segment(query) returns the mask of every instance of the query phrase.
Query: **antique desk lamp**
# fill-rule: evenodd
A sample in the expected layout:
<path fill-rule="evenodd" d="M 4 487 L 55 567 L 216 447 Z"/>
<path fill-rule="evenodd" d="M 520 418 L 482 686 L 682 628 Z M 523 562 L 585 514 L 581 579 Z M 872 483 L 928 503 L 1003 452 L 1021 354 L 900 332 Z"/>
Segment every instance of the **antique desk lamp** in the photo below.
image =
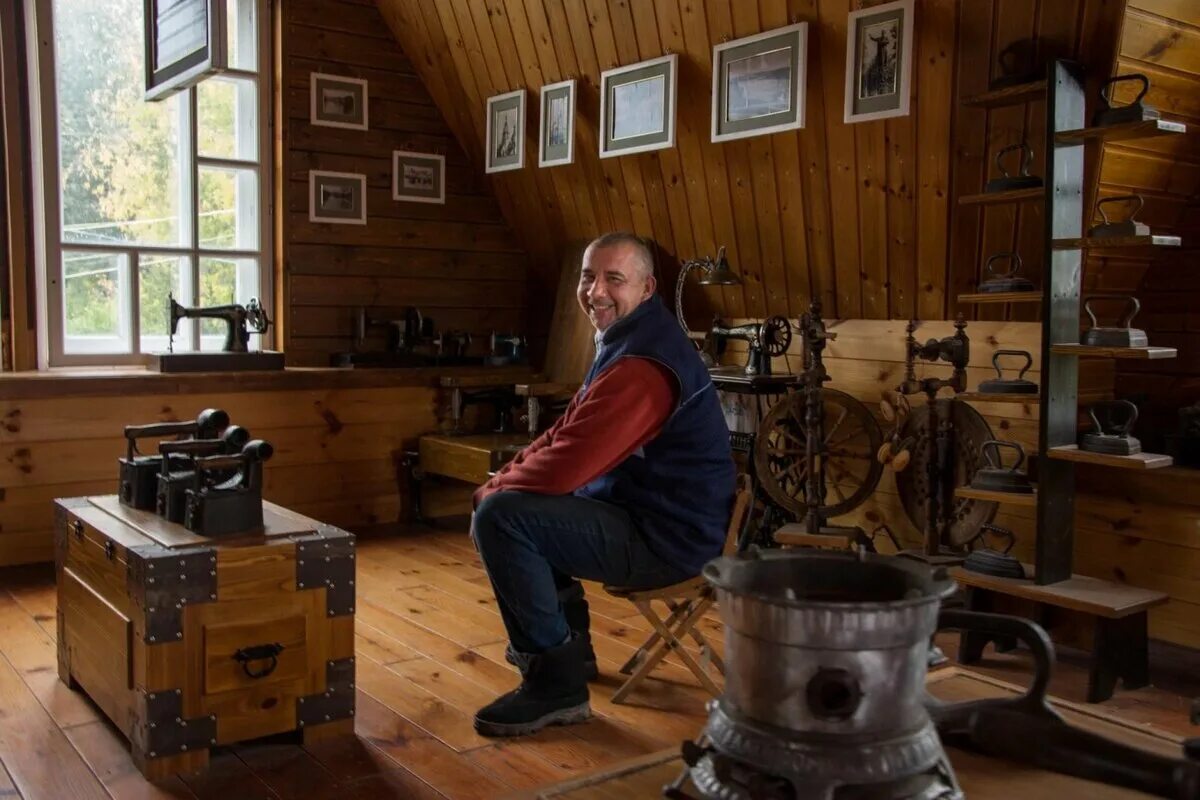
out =
<path fill-rule="evenodd" d="M 708 286 L 717 285 L 724 286 L 741 284 L 741 280 L 730 266 L 725 256 L 725 247 L 721 245 L 715 260 L 709 257 L 685 261 L 678 276 L 675 292 L 675 310 L 680 325 L 690 338 L 697 338 L 688 327 L 684 315 L 682 301 L 684 288 L 688 275 L 694 270 L 701 270 L 699 284 Z"/>

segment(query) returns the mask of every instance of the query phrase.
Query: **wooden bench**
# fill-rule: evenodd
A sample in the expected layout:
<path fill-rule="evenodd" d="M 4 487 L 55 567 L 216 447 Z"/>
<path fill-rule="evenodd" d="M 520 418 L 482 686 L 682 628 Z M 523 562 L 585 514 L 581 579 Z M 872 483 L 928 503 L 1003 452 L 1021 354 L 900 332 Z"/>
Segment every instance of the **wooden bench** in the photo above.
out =
<path fill-rule="evenodd" d="M 996 595 L 1004 595 L 1037 603 L 1042 623 L 1049 623 L 1048 608 L 1055 608 L 1092 618 L 1094 635 L 1091 655 L 1087 700 L 1093 703 L 1110 699 L 1119 678 L 1127 689 L 1141 688 L 1149 684 L 1149 668 L 1147 618 L 1149 609 L 1167 602 L 1170 597 L 1162 592 L 1118 584 L 1090 577 L 1075 575 L 1065 581 L 1049 585 L 1037 585 L 1034 580 L 991 576 L 956 567 L 950 573 L 959 584 L 965 587 L 968 610 L 988 612 L 996 609 Z M 985 646 L 995 637 L 975 632 L 962 632 L 960 641 L 959 663 L 968 664 L 978 661 Z M 1002 650 L 1013 647 L 1012 642 L 996 641 L 997 648 Z M 1035 570 L 1029 565 L 1024 565 L 1026 575 L 1033 575 Z"/>

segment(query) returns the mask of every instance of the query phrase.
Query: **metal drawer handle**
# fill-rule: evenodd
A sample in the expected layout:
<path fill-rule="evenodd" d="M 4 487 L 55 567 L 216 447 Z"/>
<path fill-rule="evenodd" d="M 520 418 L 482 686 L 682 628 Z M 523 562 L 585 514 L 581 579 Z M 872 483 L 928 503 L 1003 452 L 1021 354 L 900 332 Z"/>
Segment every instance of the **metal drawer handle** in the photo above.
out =
<path fill-rule="evenodd" d="M 279 654 L 283 651 L 284 646 L 277 643 L 263 644 L 238 649 L 232 657 L 241 664 L 244 672 L 248 677 L 256 679 L 270 675 L 276 669 Z M 268 664 L 260 669 L 251 669 L 251 662 L 269 660 Z"/>

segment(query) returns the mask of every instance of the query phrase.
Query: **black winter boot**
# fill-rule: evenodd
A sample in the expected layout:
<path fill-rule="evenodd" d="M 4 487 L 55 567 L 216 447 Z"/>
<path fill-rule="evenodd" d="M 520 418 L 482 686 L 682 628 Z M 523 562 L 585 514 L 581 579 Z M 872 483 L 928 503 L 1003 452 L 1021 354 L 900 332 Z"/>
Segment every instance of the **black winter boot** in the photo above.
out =
<path fill-rule="evenodd" d="M 515 736 L 533 733 L 551 725 L 565 725 L 584 721 L 590 717 L 589 695 L 584 669 L 586 651 L 584 639 L 573 636 L 568 642 L 539 654 L 518 656 L 523 675 L 522 684 L 476 713 L 474 725 L 477 732 L 485 736 Z"/>
<path fill-rule="evenodd" d="M 591 641 L 589 629 L 590 625 L 589 606 L 581 591 L 574 597 L 560 593 L 564 615 L 572 635 L 582 638 L 586 644 L 585 651 L 585 675 L 588 682 L 598 681 L 599 675 L 596 657 Z M 505 649 L 505 658 L 508 663 L 519 666 L 519 657 L 510 643 Z"/>

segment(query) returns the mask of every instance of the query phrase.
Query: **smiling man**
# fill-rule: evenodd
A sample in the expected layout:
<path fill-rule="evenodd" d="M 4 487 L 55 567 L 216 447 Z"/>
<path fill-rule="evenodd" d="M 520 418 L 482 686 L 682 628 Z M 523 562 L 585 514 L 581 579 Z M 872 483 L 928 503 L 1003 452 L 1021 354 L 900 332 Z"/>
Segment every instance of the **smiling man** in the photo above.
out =
<path fill-rule="evenodd" d="M 486 736 L 530 734 L 548 725 L 582 721 L 590 715 L 587 681 L 598 674 L 590 641 L 588 608 L 579 578 L 637 589 L 665 586 L 698 575 L 704 563 L 720 554 L 734 494 L 735 470 L 716 391 L 697 352 L 656 293 L 652 252 L 638 237 L 625 233 L 610 233 L 590 243 L 584 254 L 577 293 L 578 303 L 595 328 L 596 356 L 583 384 L 560 419 L 476 492 L 472 534 L 486 566 L 510 640 L 509 659 L 521 669 L 522 685 L 476 713 L 475 728 Z"/>

